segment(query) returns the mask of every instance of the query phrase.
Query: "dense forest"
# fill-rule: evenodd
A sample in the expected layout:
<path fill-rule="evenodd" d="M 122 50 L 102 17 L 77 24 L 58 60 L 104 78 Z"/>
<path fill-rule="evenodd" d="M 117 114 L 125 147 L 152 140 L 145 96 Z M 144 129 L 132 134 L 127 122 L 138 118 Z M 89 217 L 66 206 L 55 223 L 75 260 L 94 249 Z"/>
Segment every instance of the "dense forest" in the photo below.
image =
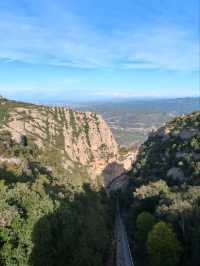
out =
<path fill-rule="evenodd" d="M 136 265 L 171 266 L 200 266 L 200 257 L 199 253 L 200 249 L 200 111 L 189 115 L 178 117 L 164 127 L 155 132 L 150 135 L 148 140 L 142 145 L 137 159 L 130 174 L 131 182 L 128 190 L 122 198 L 121 202 L 129 233 L 129 235 L 136 259 Z"/>
<path fill-rule="evenodd" d="M 24 137 L 19 145 L 11 139 L 9 132 L 1 132 L 0 139 L 0 147 L 1 159 L 6 158 L 8 159 L 1 164 L 0 171 L 0 265 L 5 266 L 23 265 L 46 266 L 62 265 L 85 266 L 103 266 L 109 254 L 110 250 L 110 245 L 113 229 L 113 214 L 110 202 L 103 188 L 86 184 L 78 187 L 67 182 L 58 176 L 52 176 L 51 172 L 37 161 L 39 151 L 36 146 Z M 20 159 L 21 164 L 17 166 L 16 161 Z"/>

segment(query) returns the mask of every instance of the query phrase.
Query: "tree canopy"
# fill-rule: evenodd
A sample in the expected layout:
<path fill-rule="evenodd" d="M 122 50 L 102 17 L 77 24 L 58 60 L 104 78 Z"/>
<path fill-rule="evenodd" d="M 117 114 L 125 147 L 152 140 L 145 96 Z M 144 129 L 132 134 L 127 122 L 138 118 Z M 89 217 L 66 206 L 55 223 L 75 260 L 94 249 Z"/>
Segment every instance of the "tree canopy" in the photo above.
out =
<path fill-rule="evenodd" d="M 180 243 L 177 239 L 175 234 L 172 229 L 171 226 L 164 222 L 158 222 L 149 233 L 147 241 L 147 249 L 149 254 L 150 262 L 152 266 L 174 266 L 178 265 L 181 253 L 181 247 Z"/>

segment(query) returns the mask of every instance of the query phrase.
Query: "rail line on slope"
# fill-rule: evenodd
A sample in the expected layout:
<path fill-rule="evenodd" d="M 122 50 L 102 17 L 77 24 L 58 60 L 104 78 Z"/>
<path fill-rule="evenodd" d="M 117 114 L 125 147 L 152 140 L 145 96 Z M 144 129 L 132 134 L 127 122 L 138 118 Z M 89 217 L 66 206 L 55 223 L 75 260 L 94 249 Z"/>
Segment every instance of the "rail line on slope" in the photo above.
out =
<path fill-rule="evenodd" d="M 116 266 L 134 266 L 134 263 L 131 252 L 128 239 L 126 230 L 123 222 L 121 216 L 120 212 L 118 207 L 117 206 L 116 221 L 116 226 L 115 230 L 116 238 Z"/>

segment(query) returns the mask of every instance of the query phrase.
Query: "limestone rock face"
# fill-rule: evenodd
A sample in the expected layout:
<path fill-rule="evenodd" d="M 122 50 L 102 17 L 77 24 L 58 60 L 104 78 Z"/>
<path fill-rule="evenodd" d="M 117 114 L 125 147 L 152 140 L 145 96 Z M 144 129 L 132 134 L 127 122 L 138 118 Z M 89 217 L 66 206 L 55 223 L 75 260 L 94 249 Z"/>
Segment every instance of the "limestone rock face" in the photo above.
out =
<path fill-rule="evenodd" d="M 83 165 L 91 167 L 95 171 L 99 169 L 97 167 L 104 168 L 106 164 L 116 159 L 118 155 L 118 146 L 108 126 L 101 116 L 90 112 L 76 112 L 68 108 L 58 107 L 53 107 L 30 105 L 32 106 L 27 105 L 10 109 L 8 113 L 8 119 L 1 129 L 2 130 L 7 130 L 11 133 L 12 137 L 16 142 L 21 143 L 23 136 L 27 137 L 28 142 L 30 140 L 38 146 L 42 150 L 54 148 L 62 154 L 63 162 L 63 166 L 67 168 L 70 165 L 70 161 L 77 162 Z"/>

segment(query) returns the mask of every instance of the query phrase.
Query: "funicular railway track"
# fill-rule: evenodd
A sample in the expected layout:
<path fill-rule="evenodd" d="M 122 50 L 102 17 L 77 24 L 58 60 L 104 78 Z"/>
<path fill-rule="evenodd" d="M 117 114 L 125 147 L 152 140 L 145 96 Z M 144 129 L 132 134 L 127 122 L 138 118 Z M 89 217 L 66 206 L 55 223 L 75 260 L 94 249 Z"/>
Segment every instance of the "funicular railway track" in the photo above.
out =
<path fill-rule="evenodd" d="M 134 262 L 132 256 L 129 245 L 127 234 L 125 227 L 123 223 L 119 209 L 120 208 L 117 208 L 116 219 L 115 235 L 116 239 L 116 266 L 134 266 Z"/>

